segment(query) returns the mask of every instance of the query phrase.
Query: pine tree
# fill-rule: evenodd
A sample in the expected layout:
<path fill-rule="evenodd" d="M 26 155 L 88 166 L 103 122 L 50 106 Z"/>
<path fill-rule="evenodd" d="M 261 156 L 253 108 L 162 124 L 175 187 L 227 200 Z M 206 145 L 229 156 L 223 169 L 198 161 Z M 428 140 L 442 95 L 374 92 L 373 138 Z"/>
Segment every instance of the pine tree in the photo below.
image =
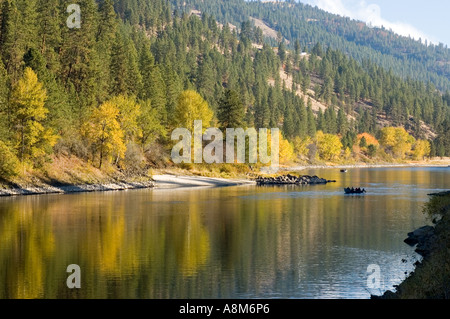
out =
<path fill-rule="evenodd" d="M 60 57 L 61 65 L 60 78 L 66 89 L 73 92 L 77 101 L 77 108 L 76 112 L 80 122 L 88 106 L 95 104 L 99 93 L 98 89 L 99 79 L 99 56 L 95 50 L 96 38 L 96 34 L 98 26 L 98 15 L 96 2 L 92 0 L 78 0 L 81 10 L 81 29 L 66 27 L 62 28 L 62 37 L 63 41 L 61 46 Z M 63 0 L 62 3 L 63 8 L 67 8 L 69 4 L 73 4 L 71 0 Z"/>
<path fill-rule="evenodd" d="M 9 93 L 9 77 L 1 59 L 0 60 L 0 140 L 8 141 L 10 136 L 11 131 L 9 130 L 11 115 L 11 110 L 8 103 Z"/>
<path fill-rule="evenodd" d="M 98 89 L 98 98 L 101 102 L 108 98 L 108 94 L 111 90 L 111 84 L 112 80 L 110 71 L 112 62 L 113 46 L 115 42 L 116 33 L 118 28 L 118 23 L 112 0 L 102 0 L 99 4 L 99 12 L 98 17 L 99 21 L 96 33 L 96 39 L 95 50 L 98 56 L 98 62 L 99 82 L 97 83 Z"/>
<path fill-rule="evenodd" d="M 18 79 L 22 70 L 23 62 L 23 56 L 28 49 L 35 46 L 35 41 L 37 37 L 36 16 L 36 0 L 4 0 L 1 12 L 1 31 L 0 46 L 6 68 L 12 82 L 15 83 Z"/>
<path fill-rule="evenodd" d="M 38 0 L 37 8 L 38 18 L 38 28 L 39 41 L 38 45 L 39 51 L 46 60 L 46 67 L 50 70 L 55 73 L 59 72 L 60 63 L 59 63 L 58 52 L 61 46 L 62 40 L 60 24 L 61 20 L 60 5 L 60 0 Z"/>
<path fill-rule="evenodd" d="M 163 124 L 164 125 L 168 123 L 167 100 L 166 84 L 165 84 L 161 70 L 159 66 L 155 64 L 154 58 L 148 45 L 146 45 L 141 49 L 140 60 L 140 69 L 142 80 L 142 88 L 138 97 L 142 100 L 150 100 L 152 107 L 157 110 L 160 115 L 160 119 Z"/>
<path fill-rule="evenodd" d="M 341 135 L 342 137 L 347 132 L 348 128 L 348 121 L 344 111 L 342 107 L 341 107 L 338 112 L 337 121 L 337 133 Z"/>
<path fill-rule="evenodd" d="M 137 95 L 142 92 L 143 78 L 139 70 L 139 57 L 135 46 L 132 40 L 127 37 L 125 28 L 116 33 L 116 37 L 112 52 L 113 52 L 111 62 L 111 77 L 112 81 L 111 90 L 111 94 L 116 95 L 124 95 L 126 94 Z"/>
<path fill-rule="evenodd" d="M 110 42 L 114 39 L 117 28 L 118 23 L 116 18 L 116 14 L 114 10 L 114 5 L 113 0 L 101 0 L 99 7 L 99 21 L 97 33 L 96 35 L 97 41 L 105 43 L 105 47 L 110 48 L 112 43 Z"/>
<path fill-rule="evenodd" d="M 183 89 L 181 79 L 180 77 L 174 69 L 171 64 L 165 64 L 162 73 L 163 79 L 165 86 L 166 97 L 165 101 L 166 107 L 167 119 L 164 123 L 164 116 L 162 116 L 161 123 L 164 125 L 174 122 L 173 116 L 176 106 L 178 98 Z"/>
<path fill-rule="evenodd" d="M 166 136 L 166 131 L 165 127 L 161 124 L 160 117 L 158 110 L 152 107 L 150 99 L 145 101 L 141 102 L 141 113 L 138 119 L 138 124 L 141 131 L 142 132 L 140 140 L 140 144 L 144 149 L 160 136 Z"/>
<path fill-rule="evenodd" d="M 307 109 L 305 108 L 303 100 L 300 100 L 296 102 L 297 108 L 296 127 L 295 131 L 298 136 L 302 137 L 302 138 L 307 136 L 308 134 L 308 116 Z"/>
<path fill-rule="evenodd" d="M 313 137 L 316 135 L 316 120 L 313 112 L 311 107 L 309 105 L 307 108 L 308 127 L 307 132 L 308 136 Z"/>
<path fill-rule="evenodd" d="M 293 138 L 295 134 L 295 128 L 293 112 L 293 108 L 291 104 L 287 104 L 284 115 L 283 130 L 284 136 L 285 136 L 289 139 Z"/>
<path fill-rule="evenodd" d="M 204 53 L 198 68 L 198 73 L 196 77 L 197 85 L 197 90 L 208 102 L 214 110 L 216 102 L 214 97 L 215 87 L 215 73 L 214 69 L 215 69 L 210 57 Z"/>
<path fill-rule="evenodd" d="M 244 105 L 240 99 L 238 93 L 233 90 L 227 89 L 224 93 L 222 97 L 219 102 L 218 111 L 217 115 L 220 127 L 224 132 L 228 128 L 241 128 L 243 124 Z"/>

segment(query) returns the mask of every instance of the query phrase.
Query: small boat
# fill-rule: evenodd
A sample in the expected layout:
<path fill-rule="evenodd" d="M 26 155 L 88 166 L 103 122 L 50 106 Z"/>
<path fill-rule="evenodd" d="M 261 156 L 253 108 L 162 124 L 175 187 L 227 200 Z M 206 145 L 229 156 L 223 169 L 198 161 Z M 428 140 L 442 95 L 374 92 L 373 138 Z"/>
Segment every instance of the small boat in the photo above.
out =
<path fill-rule="evenodd" d="M 357 189 L 351 188 L 345 188 L 344 190 L 346 195 L 347 194 L 365 194 L 366 192 L 366 190 L 365 189 L 355 188 Z"/>
<path fill-rule="evenodd" d="M 346 173 L 349 171 L 346 169 L 341 169 L 340 172 L 342 173 Z"/>

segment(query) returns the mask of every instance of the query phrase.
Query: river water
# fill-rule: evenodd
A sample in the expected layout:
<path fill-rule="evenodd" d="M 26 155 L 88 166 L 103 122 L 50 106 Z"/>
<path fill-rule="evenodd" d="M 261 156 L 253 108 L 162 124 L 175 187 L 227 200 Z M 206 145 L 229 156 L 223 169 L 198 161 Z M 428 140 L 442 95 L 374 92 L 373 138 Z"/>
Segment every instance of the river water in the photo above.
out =
<path fill-rule="evenodd" d="M 422 206 L 428 199 L 427 194 L 450 188 L 450 168 L 374 168 L 370 169 L 352 169 L 345 174 L 329 169 L 304 171 L 300 172 L 338 181 L 329 185 L 274 187 L 245 186 L 222 188 L 198 188 L 171 190 L 139 190 L 116 192 L 0 198 L 0 298 L 154 298 L 163 299 L 176 298 L 215 299 L 224 298 L 367 299 L 372 294 L 378 295 L 400 283 L 413 268 L 412 264 L 419 259 L 412 248 L 403 243 L 407 233 L 430 222 L 422 212 Z M 68 289 L 66 280 L 72 274 L 66 270 L 71 263 L 80 266 L 80 289 Z M 365 195 L 344 195 L 343 187 L 365 187 L 369 192 Z"/>

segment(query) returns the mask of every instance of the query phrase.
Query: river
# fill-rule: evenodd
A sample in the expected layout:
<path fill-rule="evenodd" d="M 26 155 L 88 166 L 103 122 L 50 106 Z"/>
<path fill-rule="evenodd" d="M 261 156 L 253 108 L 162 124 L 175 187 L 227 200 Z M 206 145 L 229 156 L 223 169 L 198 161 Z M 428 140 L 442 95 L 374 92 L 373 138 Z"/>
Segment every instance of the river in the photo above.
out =
<path fill-rule="evenodd" d="M 0 198 L 0 298 L 110 298 L 169 299 L 173 298 L 216 299 L 226 298 L 337 299 L 367 299 L 372 294 L 378 295 L 400 283 L 413 268 L 413 263 L 420 258 L 412 248 L 403 243 L 407 233 L 430 222 L 422 212 L 422 206 L 428 199 L 427 194 L 450 188 L 450 168 L 372 168 L 368 169 L 350 169 L 347 174 L 331 169 L 308 170 L 300 172 L 338 181 L 327 185 L 272 187 L 244 186 L 220 188 L 153 189 L 118 192 L 91 193 Z M 71 274 L 66 268 L 73 264 L 79 265 L 81 288 L 68 289 L 66 281 Z M 344 195 L 343 187 L 364 187 L 369 192 L 365 195 Z"/>

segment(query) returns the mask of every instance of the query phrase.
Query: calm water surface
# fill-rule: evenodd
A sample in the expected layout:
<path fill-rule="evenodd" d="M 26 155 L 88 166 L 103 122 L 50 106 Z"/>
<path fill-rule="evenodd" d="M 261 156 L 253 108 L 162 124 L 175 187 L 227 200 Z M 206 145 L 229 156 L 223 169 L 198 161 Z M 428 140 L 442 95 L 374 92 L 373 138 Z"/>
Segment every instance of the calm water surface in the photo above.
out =
<path fill-rule="evenodd" d="M 141 190 L 120 192 L 0 198 L 0 298 L 284 298 L 369 298 L 371 294 L 380 294 L 402 281 L 413 268 L 412 263 L 419 258 L 403 241 L 407 233 L 430 222 L 422 212 L 422 205 L 429 199 L 426 194 L 450 188 L 450 168 L 393 168 L 389 169 L 352 169 L 346 175 L 334 170 L 314 170 L 301 172 L 339 181 L 337 183 L 320 186 L 286 187 L 259 187 L 255 186 L 169 190 Z M 66 267 L 74 263 L 81 267 L 81 289 L 69 290 L 66 285 Z M 367 267 L 372 264 L 380 265 L 381 280 L 379 289 L 369 289 Z M 345 196 L 342 189 L 347 186 L 364 187 L 370 192 L 364 196 Z"/>

